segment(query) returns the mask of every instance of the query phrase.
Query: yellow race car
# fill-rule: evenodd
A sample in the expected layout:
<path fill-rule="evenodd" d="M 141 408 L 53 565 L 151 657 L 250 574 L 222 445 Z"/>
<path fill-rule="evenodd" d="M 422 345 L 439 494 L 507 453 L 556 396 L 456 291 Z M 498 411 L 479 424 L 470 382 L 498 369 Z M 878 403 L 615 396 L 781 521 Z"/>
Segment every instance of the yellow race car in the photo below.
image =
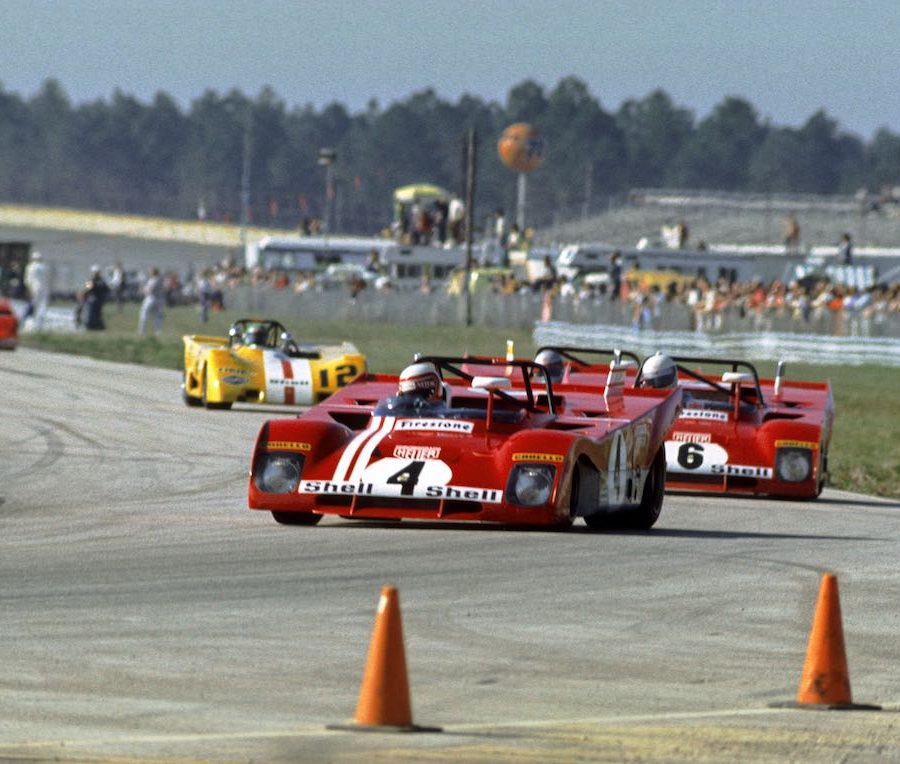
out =
<path fill-rule="evenodd" d="M 366 359 L 350 342 L 337 345 L 299 345 L 280 322 L 270 320 L 240 319 L 231 326 L 228 337 L 184 335 L 184 375 L 182 389 L 184 402 L 189 406 L 228 409 L 236 402 L 299 405 L 309 405 L 319 402 L 366 371 Z"/>

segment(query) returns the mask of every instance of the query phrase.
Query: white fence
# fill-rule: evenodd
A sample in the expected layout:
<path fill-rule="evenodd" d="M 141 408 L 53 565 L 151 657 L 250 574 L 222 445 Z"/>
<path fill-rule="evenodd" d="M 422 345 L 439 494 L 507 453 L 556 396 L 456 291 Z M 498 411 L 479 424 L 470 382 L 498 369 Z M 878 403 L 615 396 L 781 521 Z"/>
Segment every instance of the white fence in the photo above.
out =
<path fill-rule="evenodd" d="M 591 347 L 620 347 L 644 356 L 661 350 L 672 355 L 695 355 L 773 361 L 781 360 L 808 363 L 839 363 L 849 365 L 873 364 L 883 366 L 900 366 L 900 340 L 891 338 L 836 337 L 782 333 L 736 333 L 716 334 L 670 331 L 640 331 L 619 326 L 602 324 L 580 325 L 561 322 L 537 322 L 533 334 L 536 345 L 561 345 Z"/>
<path fill-rule="evenodd" d="M 700 329 L 710 334 L 752 333 L 757 332 L 809 335 L 833 335 L 861 337 L 900 337 L 900 313 L 865 315 L 858 311 L 813 311 L 807 319 L 793 317 L 789 312 L 742 313 L 736 308 L 709 315 L 698 314 L 691 307 L 678 303 L 661 303 L 647 316 L 635 316 L 635 307 L 631 302 L 602 299 L 575 300 L 556 297 L 549 317 L 556 321 L 574 324 L 617 326 L 625 331 L 636 325 L 648 330 L 664 330 L 690 333 Z M 451 325 L 464 323 L 466 316 L 465 298 L 436 291 L 426 295 L 412 289 L 386 293 L 367 288 L 353 300 L 345 290 L 308 291 L 298 294 L 285 290 L 247 286 L 225 292 L 225 307 L 252 315 L 274 315 L 314 320 L 328 317 L 339 320 L 431 325 Z M 472 320 L 475 325 L 529 329 L 543 317 L 542 295 L 532 292 L 507 295 L 484 292 L 472 296 Z"/>

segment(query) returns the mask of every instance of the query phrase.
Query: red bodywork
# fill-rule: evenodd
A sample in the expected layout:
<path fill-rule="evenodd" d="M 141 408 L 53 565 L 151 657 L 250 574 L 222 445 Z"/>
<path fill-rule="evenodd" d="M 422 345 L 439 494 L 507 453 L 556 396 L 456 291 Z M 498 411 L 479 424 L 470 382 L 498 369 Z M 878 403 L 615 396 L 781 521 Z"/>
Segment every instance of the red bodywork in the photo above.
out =
<path fill-rule="evenodd" d="M 759 379 L 757 369 L 747 361 L 675 356 L 679 387 L 683 390 L 682 410 L 666 441 L 667 472 L 666 489 L 673 490 L 810 498 L 818 496 L 827 481 L 828 453 L 834 418 L 834 403 L 829 383 L 768 379 Z M 601 386 L 606 378 L 607 368 L 586 358 L 591 354 L 608 355 L 618 351 L 551 347 L 563 356 L 565 363 L 564 381 Z M 795 462 L 795 478 L 802 472 L 797 465 L 808 462 L 808 474 L 800 480 L 788 478 L 785 459 Z M 638 386 L 642 375 L 629 370 L 625 385 Z M 637 356 L 623 352 L 633 363 Z"/>
<path fill-rule="evenodd" d="M 18 320 L 16 315 L 10 302 L 4 298 L 0 297 L 0 349 L 16 349 L 18 342 Z"/>
<path fill-rule="evenodd" d="M 668 489 L 811 498 L 818 497 L 827 480 L 827 458 L 834 418 L 834 403 L 829 383 L 766 379 L 759 379 L 755 368 L 747 362 L 726 362 L 707 359 L 676 358 L 679 372 L 679 383 L 684 393 L 684 408 L 666 442 Z M 716 363 L 731 367 L 731 375 L 711 373 Z M 809 464 L 805 476 L 801 467 L 804 462 Z"/>
<path fill-rule="evenodd" d="M 377 407 L 396 393 L 398 377 L 390 375 L 363 376 L 297 418 L 269 420 L 262 428 L 256 441 L 249 483 L 249 508 L 269 510 L 280 523 L 312 524 L 325 514 L 352 518 L 468 521 L 537 526 L 566 525 L 580 515 L 593 527 L 601 527 L 605 518 L 620 518 L 633 527 L 651 527 L 658 514 L 664 476 L 664 440 L 678 413 L 681 392 L 616 388 L 607 395 L 605 389 L 572 384 L 553 389 L 549 380 L 533 380 L 544 368 L 529 362 L 479 358 L 451 359 L 434 357 L 419 360 L 437 362 L 444 381 L 444 409 L 439 413 L 408 416 Z M 299 479 L 289 491 L 273 492 L 266 476 L 273 465 L 301 464 Z M 544 496 L 522 490 L 521 479 L 549 480 L 547 499 L 531 504 L 521 496 Z M 657 481 L 659 497 L 654 513 L 653 504 Z"/>

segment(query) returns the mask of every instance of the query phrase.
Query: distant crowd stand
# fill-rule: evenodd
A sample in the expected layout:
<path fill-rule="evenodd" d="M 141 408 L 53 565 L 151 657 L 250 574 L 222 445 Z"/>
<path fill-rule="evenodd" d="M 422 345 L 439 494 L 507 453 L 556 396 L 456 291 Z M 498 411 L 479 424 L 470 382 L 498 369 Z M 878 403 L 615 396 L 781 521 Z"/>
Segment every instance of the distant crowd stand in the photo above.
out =
<path fill-rule="evenodd" d="M 576 283 L 553 274 L 551 264 L 531 281 L 522 281 L 501 268 L 489 278 L 488 285 L 472 293 L 476 322 L 487 325 L 531 327 L 539 319 L 629 326 L 635 331 L 662 330 L 710 333 L 768 331 L 841 336 L 900 337 L 900 284 L 877 284 L 866 288 L 842 285 L 821 277 L 786 283 L 781 280 L 730 281 L 725 276 L 712 281 L 702 277 L 650 284 L 623 272 L 618 285 Z M 214 269 L 214 278 L 222 292 L 222 301 L 233 308 L 313 319 L 329 316 L 352 319 L 432 324 L 454 323 L 463 315 L 464 298 L 449 293 L 444 283 L 432 284 L 426 277 L 418 284 L 399 288 L 388 280 L 376 279 L 367 286 L 322 284 L 313 273 L 299 274 L 292 279 L 283 273 L 250 272 L 234 267 Z"/>
<path fill-rule="evenodd" d="M 562 321 L 626 326 L 635 331 L 692 331 L 700 333 L 753 332 L 788 332 L 837 336 L 900 337 L 900 283 L 840 283 L 815 270 L 796 280 L 736 280 L 723 276 L 713 279 L 655 272 L 650 279 L 635 266 L 626 272 L 620 256 L 613 252 L 604 281 L 558 275 L 551 255 L 531 260 L 525 274 L 499 263 L 472 263 L 473 274 L 480 279 L 472 295 L 474 321 L 483 325 L 529 327 L 537 321 Z M 399 284 L 387 276 L 377 258 L 338 277 L 320 272 L 288 272 L 246 268 L 232 256 L 212 265 L 188 266 L 184 272 L 125 269 L 120 262 L 100 268 L 95 266 L 76 297 L 76 323 L 90 329 L 104 329 L 102 310 L 104 303 L 142 302 L 138 333 L 161 332 L 164 308 L 185 305 L 196 306 L 200 323 L 208 321 L 211 313 L 227 308 L 255 315 L 296 316 L 315 320 L 330 316 L 351 320 L 433 324 L 462 323 L 466 305 L 458 287 L 455 295 L 446 281 L 433 281 L 427 276 Z M 41 327 L 46 313 L 53 265 L 37 255 L 7 280 L 18 298 L 28 303 L 34 329 Z M 502 211 L 497 209 L 495 233 L 508 249 L 511 238 Z M 852 243 L 848 234 L 841 242 L 835 261 L 852 263 Z M 686 242 L 687 225 L 682 222 L 675 231 Z"/>

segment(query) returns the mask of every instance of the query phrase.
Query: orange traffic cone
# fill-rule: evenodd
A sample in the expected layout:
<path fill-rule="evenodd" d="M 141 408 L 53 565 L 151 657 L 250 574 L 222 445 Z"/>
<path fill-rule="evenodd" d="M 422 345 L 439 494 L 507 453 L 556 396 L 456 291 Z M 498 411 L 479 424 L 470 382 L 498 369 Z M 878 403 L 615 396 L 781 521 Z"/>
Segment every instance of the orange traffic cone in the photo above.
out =
<path fill-rule="evenodd" d="M 838 709 L 876 709 L 880 707 L 852 704 L 851 693 L 843 632 L 837 580 L 833 573 L 825 573 L 822 579 L 809 639 L 806 657 L 796 700 L 798 705 L 808 705 Z"/>
<path fill-rule="evenodd" d="M 353 725 L 329 725 L 338 729 L 368 729 L 387 728 L 399 731 L 440 731 L 440 728 L 413 725 L 398 594 L 396 588 L 391 586 L 383 586 L 378 607 Z"/>

